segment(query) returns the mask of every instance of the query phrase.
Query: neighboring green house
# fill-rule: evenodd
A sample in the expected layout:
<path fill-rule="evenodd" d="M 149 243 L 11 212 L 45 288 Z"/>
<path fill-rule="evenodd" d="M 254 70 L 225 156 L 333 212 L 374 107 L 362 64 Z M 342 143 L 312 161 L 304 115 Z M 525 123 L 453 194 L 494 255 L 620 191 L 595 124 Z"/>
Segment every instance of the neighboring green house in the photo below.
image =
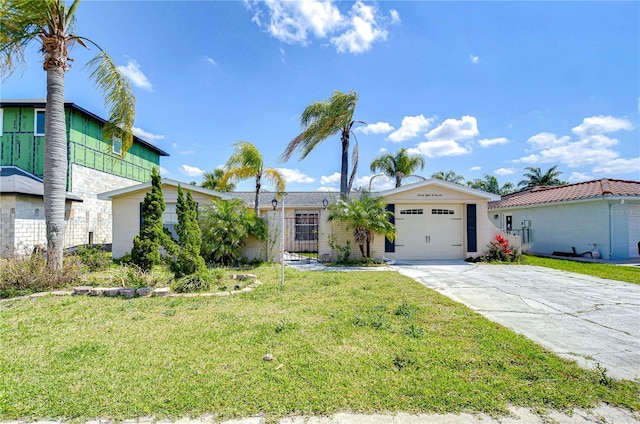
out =
<path fill-rule="evenodd" d="M 70 102 L 65 102 L 65 109 L 68 144 L 67 191 L 83 201 L 67 203 L 67 229 L 65 237 L 65 247 L 89 243 L 112 243 L 111 203 L 97 198 L 96 194 L 149 181 L 152 168 L 160 165 L 160 156 L 169 156 L 166 152 L 135 136 L 133 146 L 123 155 L 121 139 L 102 140 L 102 129 L 106 120 Z M 0 167 L 14 166 L 38 179 L 43 179 L 44 161 L 44 128 L 46 103 L 44 99 L 30 100 L 0 100 Z M 11 193 L 5 191 L 0 178 L 0 234 L 2 238 L 0 252 L 31 249 L 33 245 L 46 243 L 41 202 L 41 197 L 34 203 L 33 193 L 21 193 L 19 188 L 13 188 Z M 23 199 L 28 195 L 29 201 Z"/>

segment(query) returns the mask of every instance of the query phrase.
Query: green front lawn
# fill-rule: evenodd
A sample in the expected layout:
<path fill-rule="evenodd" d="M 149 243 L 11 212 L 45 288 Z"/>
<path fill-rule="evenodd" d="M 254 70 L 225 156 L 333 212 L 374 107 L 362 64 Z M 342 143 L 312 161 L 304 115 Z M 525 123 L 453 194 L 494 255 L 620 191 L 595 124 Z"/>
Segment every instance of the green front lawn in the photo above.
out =
<path fill-rule="evenodd" d="M 522 255 L 522 264 L 547 267 L 572 272 L 595 276 L 603 278 L 640 284 L 640 266 L 625 266 L 609 264 L 576 261 L 560 259 L 539 257 L 528 255 Z"/>
<path fill-rule="evenodd" d="M 502 414 L 509 404 L 541 410 L 596 406 L 600 401 L 640 411 L 640 383 L 610 380 L 603 372 L 585 370 L 410 279 L 393 272 L 303 272 L 287 269 L 285 288 L 279 288 L 279 266 L 262 266 L 254 271 L 264 284 L 252 292 L 225 298 L 201 297 L 145 298 L 46 297 L 37 299 L 0 302 L 0 419 L 87 418 L 184 417 L 211 413 L 218 419 L 266 414 L 268 418 L 297 414 L 329 414 L 345 410 L 357 412 L 449 412 L 472 411 Z M 273 361 L 262 360 L 266 353 L 275 356 Z"/>

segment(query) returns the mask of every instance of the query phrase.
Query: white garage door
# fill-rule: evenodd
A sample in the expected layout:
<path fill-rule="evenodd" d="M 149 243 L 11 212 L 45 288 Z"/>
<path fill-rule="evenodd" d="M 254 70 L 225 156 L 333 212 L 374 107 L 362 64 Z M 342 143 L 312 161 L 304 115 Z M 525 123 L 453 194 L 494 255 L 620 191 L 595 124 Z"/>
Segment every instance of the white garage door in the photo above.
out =
<path fill-rule="evenodd" d="M 629 246 L 629 257 L 634 258 L 640 257 L 639 251 L 640 235 L 640 205 L 629 205 L 628 210 Z"/>
<path fill-rule="evenodd" d="M 463 258 L 463 230 L 462 205 L 397 205 L 395 213 L 396 234 L 395 247 L 396 253 L 394 258 L 402 260 L 450 260 Z"/>

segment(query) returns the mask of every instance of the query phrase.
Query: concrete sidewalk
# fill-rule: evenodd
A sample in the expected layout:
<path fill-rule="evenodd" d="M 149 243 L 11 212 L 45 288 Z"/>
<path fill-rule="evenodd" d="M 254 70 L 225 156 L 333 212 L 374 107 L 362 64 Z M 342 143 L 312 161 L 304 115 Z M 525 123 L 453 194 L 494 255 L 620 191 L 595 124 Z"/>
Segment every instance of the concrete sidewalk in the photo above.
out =
<path fill-rule="evenodd" d="M 594 367 L 598 364 L 608 370 L 607 375 L 619 379 L 640 380 L 640 285 L 616 281 L 541 267 L 518 265 L 469 264 L 461 261 L 453 263 L 428 263 L 411 262 L 394 264 L 391 268 L 469 307 L 490 319 L 524 335 L 561 356 L 575 360 L 582 366 Z"/>

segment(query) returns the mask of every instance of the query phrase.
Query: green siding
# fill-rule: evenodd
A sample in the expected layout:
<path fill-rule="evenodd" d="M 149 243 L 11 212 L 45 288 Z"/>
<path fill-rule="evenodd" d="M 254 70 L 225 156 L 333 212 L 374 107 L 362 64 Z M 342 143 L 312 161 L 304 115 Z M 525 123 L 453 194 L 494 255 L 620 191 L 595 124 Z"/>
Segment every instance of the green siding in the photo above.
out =
<path fill-rule="evenodd" d="M 152 168 L 159 165 L 160 159 L 159 154 L 140 144 L 134 144 L 123 158 L 111 153 L 111 142 L 102 140 L 102 123 L 94 118 L 74 109 L 67 109 L 67 130 L 69 146 L 69 164 L 76 164 L 112 174 L 142 182 L 147 182 L 150 178 Z M 33 136 L 34 122 L 34 107 L 4 107 L 3 112 L 3 134 L 0 138 L 0 165 L 15 165 L 40 177 L 43 177 L 44 149 L 44 137 L 37 137 Z M 68 181 L 68 188 L 72 182 Z"/>

